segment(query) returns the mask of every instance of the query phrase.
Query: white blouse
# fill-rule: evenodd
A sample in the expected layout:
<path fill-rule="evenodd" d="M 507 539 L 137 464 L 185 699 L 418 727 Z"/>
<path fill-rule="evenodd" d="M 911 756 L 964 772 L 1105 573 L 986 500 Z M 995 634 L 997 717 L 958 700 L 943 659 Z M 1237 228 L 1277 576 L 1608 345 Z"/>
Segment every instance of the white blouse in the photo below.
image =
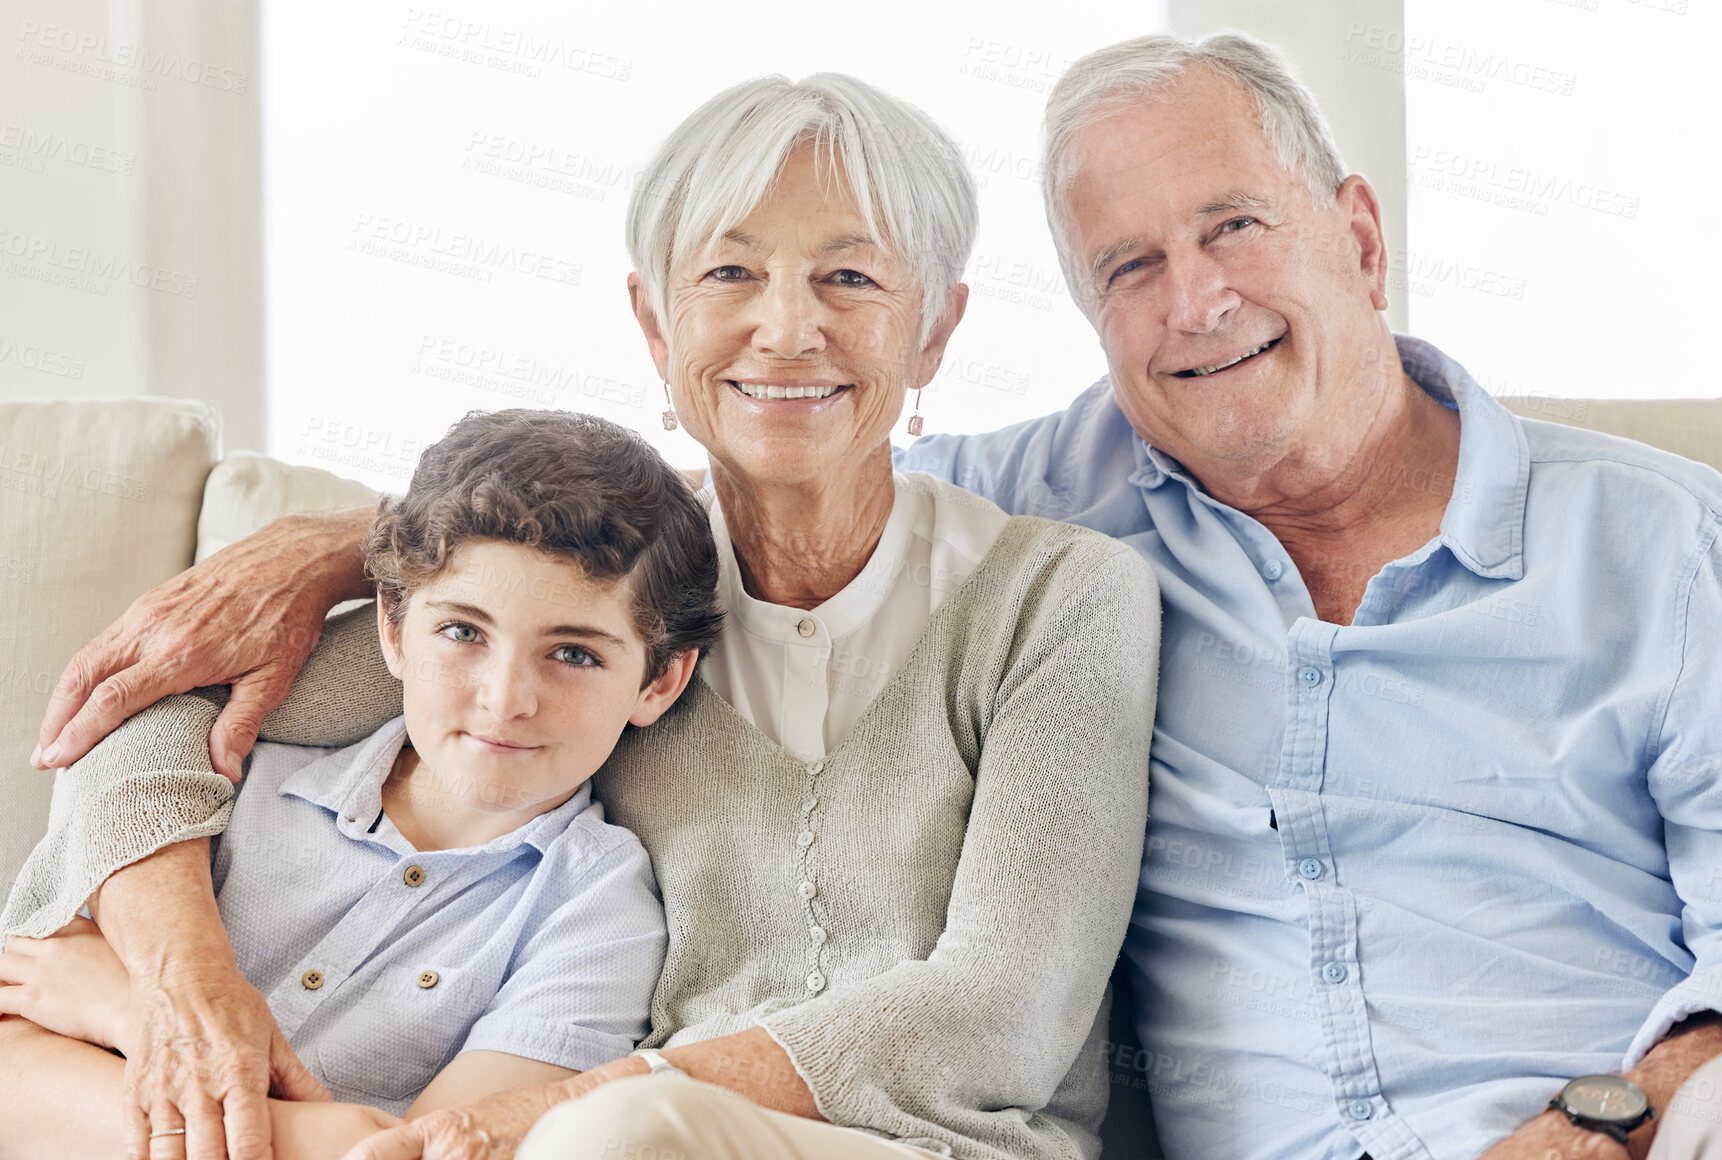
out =
<path fill-rule="evenodd" d="M 993 503 L 925 473 L 894 473 L 895 500 L 879 542 L 862 571 L 843 589 L 811 611 L 759 601 L 745 592 L 721 508 L 714 497 L 709 510 L 719 558 L 719 598 L 727 614 L 724 635 L 700 670 L 714 691 L 797 760 L 815 761 L 839 744 L 910 652 L 941 599 L 964 581 L 1000 535 L 1009 517 Z"/>

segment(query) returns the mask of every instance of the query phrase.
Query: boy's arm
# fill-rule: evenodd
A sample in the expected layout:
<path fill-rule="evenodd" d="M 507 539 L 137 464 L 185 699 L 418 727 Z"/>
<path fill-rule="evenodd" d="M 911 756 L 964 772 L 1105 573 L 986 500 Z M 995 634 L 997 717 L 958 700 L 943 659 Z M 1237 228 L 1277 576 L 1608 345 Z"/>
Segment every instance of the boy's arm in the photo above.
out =
<path fill-rule="evenodd" d="M 405 1117 L 408 1121 L 442 1109 L 478 1100 L 500 1092 L 572 1078 L 580 1073 L 570 1069 L 499 1051 L 477 1050 L 463 1052 L 437 1075 L 407 1110 Z"/>
<path fill-rule="evenodd" d="M 0 1015 L 0 1158 L 53 1156 L 58 1160 L 112 1160 L 127 1153 L 137 1127 L 132 1106 L 124 1098 L 124 1062 L 99 1047 L 49 1032 L 22 1018 Z M 276 1160 L 327 1160 L 380 1131 L 399 1125 L 402 1121 L 375 1108 L 354 1104 L 270 1100 L 268 1104 Z M 191 1158 L 222 1154 L 219 1137 L 211 1138 L 205 1126 L 188 1123 L 184 1154 Z"/>

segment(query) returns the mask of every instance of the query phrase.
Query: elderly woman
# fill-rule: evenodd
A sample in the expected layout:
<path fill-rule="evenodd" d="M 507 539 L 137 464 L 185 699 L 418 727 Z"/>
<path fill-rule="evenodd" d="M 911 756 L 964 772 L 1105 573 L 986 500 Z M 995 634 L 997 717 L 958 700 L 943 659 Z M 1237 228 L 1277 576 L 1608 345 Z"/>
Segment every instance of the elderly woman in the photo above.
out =
<path fill-rule="evenodd" d="M 730 631 L 676 706 L 650 729 L 628 733 L 594 784 L 612 820 L 635 830 L 653 856 L 671 938 L 644 1050 L 565 1081 L 507 1093 L 372 1137 L 354 1154 L 375 1158 L 520 1155 L 535 1160 L 605 1155 L 1070 1157 L 1094 1155 L 1106 1094 L 1102 999 L 1133 899 L 1145 814 L 1157 594 L 1142 558 L 1122 544 L 1070 526 L 1019 516 L 927 476 L 894 474 L 889 437 L 911 391 L 931 381 L 967 298 L 959 278 L 974 237 L 974 191 L 951 140 L 920 112 L 856 80 L 829 76 L 751 81 L 716 96 L 674 132 L 636 190 L 628 219 L 632 304 L 678 421 L 710 452 L 712 522 Z M 215 715 L 204 700 L 172 717 L 161 707 L 123 727 L 62 783 L 63 858 L 25 871 L 7 925 L 53 930 L 99 885 L 98 920 L 132 969 L 152 1043 L 130 1066 L 151 1129 L 219 1141 L 218 1104 L 233 1124 L 260 1092 L 261 1060 L 306 1091 L 271 1022 L 211 948 L 220 940 L 196 851 L 220 824 L 221 782 L 180 734 Z M 359 520 L 326 517 L 274 526 L 140 602 L 157 639 L 195 639 L 201 684 L 276 662 L 258 640 L 290 640 L 336 599 L 362 592 L 352 568 Z M 354 698 L 375 646 L 340 628 L 329 633 L 265 736 L 329 745 L 397 710 Z M 139 773 L 135 733 L 156 747 L 167 729 L 190 772 Z M 218 592 L 279 593 L 281 609 L 224 610 Z M 150 1157 L 178 1156 L 179 1134 L 154 1136 Z M 242 745 L 224 732 L 212 746 L 223 769 Z M 149 929 L 158 914 L 173 917 L 172 938 Z M 245 691 L 258 718 L 269 697 Z"/>

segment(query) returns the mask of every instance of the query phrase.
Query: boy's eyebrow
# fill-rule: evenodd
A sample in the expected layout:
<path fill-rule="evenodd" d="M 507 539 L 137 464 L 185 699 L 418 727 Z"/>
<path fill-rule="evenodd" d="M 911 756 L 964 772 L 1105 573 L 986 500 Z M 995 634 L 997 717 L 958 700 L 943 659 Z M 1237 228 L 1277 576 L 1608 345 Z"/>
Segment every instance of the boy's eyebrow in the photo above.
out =
<path fill-rule="evenodd" d="M 587 625 L 569 625 L 563 624 L 544 629 L 541 636 L 575 636 L 600 639 L 624 648 L 628 643 L 625 639 L 605 630 Z M 480 607 L 462 602 L 441 600 L 427 602 L 425 607 L 446 610 L 486 624 L 493 624 L 493 618 Z"/>
<path fill-rule="evenodd" d="M 544 636 L 577 636 L 595 638 L 611 643 L 619 647 L 625 647 L 628 642 L 612 633 L 591 626 L 571 625 L 559 625 L 545 630 Z"/>

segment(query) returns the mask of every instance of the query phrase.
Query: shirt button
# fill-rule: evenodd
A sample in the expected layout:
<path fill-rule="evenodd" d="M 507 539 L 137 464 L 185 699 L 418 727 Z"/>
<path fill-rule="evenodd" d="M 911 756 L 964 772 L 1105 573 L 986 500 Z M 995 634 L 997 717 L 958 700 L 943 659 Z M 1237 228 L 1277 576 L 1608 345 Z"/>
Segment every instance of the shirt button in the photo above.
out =
<path fill-rule="evenodd" d="M 1321 878 L 1324 872 L 1324 867 L 1321 861 L 1312 857 L 1301 860 L 1298 865 L 1298 872 L 1304 879 L 1313 880 Z"/>
<path fill-rule="evenodd" d="M 809 830 L 803 830 L 798 836 L 797 840 L 799 847 L 806 848 L 812 845 L 815 839 L 815 835 L 813 831 Z"/>
<path fill-rule="evenodd" d="M 1344 982 L 1348 975 L 1347 967 L 1341 962 L 1330 962 L 1324 965 L 1322 972 L 1323 978 L 1330 984 L 1338 985 Z"/>
<path fill-rule="evenodd" d="M 1262 566 L 1262 573 L 1267 581 L 1274 582 L 1281 578 L 1284 573 L 1284 566 L 1278 559 L 1270 559 Z"/>
<path fill-rule="evenodd" d="M 824 928 L 817 926 L 810 927 L 810 936 L 811 940 L 814 945 L 822 945 L 828 940 L 828 935 Z"/>
<path fill-rule="evenodd" d="M 811 992 L 818 992 L 824 988 L 827 980 L 821 972 L 815 970 L 808 974 L 805 981 L 807 989 Z"/>
<path fill-rule="evenodd" d="M 424 970 L 417 978 L 417 984 L 422 989 L 429 989 L 435 987 L 440 980 L 439 974 L 433 970 Z"/>
<path fill-rule="evenodd" d="M 1352 1118 L 1361 1121 L 1372 1119 L 1374 1109 L 1370 1101 L 1362 1099 L 1352 1100 L 1349 1105 L 1348 1110 Z"/>
<path fill-rule="evenodd" d="M 817 626 L 813 619 L 805 617 L 798 622 L 796 627 L 799 635 L 804 638 L 811 637 L 816 631 Z"/>
<path fill-rule="evenodd" d="M 811 881 L 803 881 L 798 888 L 798 893 L 801 898 L 806 899 L 812 899 L 817 894 L 817 886 Z"/>
<path fill-rule="evenodd" d="M 300 976 L 303 987 L 308 990 L 315 990 L 320 989 L 324 982 L 324 975 L 316 969 L 308 969 Z"/>
<path fill-rule="evenodd" d="M 1322 672 L 1314 666 L 1304 666 L 1298 670 L 1298 679 L 1305 687 L 1313 688 L 1322 682 Z"/>
<path fill-rule="evenodd" d="M 407 868 L 403 875 L 403 880 L 408 887 L 418 887 L 425 881 L 426 875 L 421 866 L 413 865 Z"/>

